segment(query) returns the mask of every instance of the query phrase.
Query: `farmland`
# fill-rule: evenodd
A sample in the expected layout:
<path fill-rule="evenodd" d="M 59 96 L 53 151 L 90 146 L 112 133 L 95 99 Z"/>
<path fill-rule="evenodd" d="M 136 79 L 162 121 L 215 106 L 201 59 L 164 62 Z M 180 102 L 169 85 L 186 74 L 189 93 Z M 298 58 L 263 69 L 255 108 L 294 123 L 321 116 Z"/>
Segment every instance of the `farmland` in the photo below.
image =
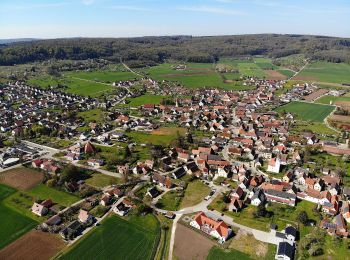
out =
<path fill-rule="evenodd" d="M 65 74 L 64 76 L 72 77 L 73 78 L 77 78 L 94 81 L 99 82 L 107 83 L 111 83 L 117 81 L 124 81 L 128 80 L 137 79 L 140 77 L 130 72 L 116 71 L 93 71 L 91 72 L 70 72 Z"/>
<path fill-rule="evenodd" d="M 237 259 L 248 260 L 252 259 L 248 255 L 236 250 L 232 250 L 226 251 L 216 246 L 214 246 L 209 252 L 209 254 L 207 258 L 207 260 L 222 259 L 222 260 Z"/>
<path fill-rule="evenodd" d="M 15 241 L 2 250 L 0 250 L 0 259 L 6 259 L 10 260 L 21 259 L 49 259 L 55 255 L 61 250 L 62 250 L 65 244 L 58 236 L 40 231 L 32 230 Z"/>
<path fill-rule="evenodd" d="M 60 77 L 44 76 L 39 77 L 30 79 L 26 82 L 30 85 L 37 86 L 43 88 L 47 88 L 50 86 L 56 86 L 59 84 L 64 87 L 64 91 L 69 93 L 87 96 L 97 97 L 103 94 L 103 93 L 111 91 L 116 88 L 110 85 L 103 83 L 81 79 L 74 77 L 63 77 L 65 76 Z"/>
<path fill-rule="evenodd" d="M 99 227 L 95 229 L 84 238 L 62 255 L 59 259 L 151 259 L 157 242 L 156 238 L 158 235 L 159 229 L 159 225 L 156 219 L 153 215 L 147 215 L 144 217 L 138 217 L 134 216 L 130 217 L 128 221 L 113 215 L 104 220 Z"/>
<path fill-rule="evenodd" d="M 1 229 L 0 236 L 0 249 L 4 247 L 24 234 L 37 225 L 37 222 L 25 216 L 24 216 L 10 208 L 5 205 L 2 201 L 16 192 L 16 190 L 7 186 L 0 184 L 0 231 Z"/>
<path fill-rule="evenodd" d="M 350 84 L 350 65 L 345 63 L 337 63 L 319 62 L 315 62 L 308 65 L 295 79 L 298 80 L 314 81 L 318 82 L 331 83 L 340 83 L 338 84 L 346 83 Z"/>
<path fill-rule="evenodd" d="M 0 183 L 7 185 L 20 190 L 26 190 L 30 189 L 34 187 L 41 182 L 43 178 L 43 174 L 42 173 L 29 168 L 27 168 L 21 167 L 23 168 L 18 168 L 10 170 L 0 173 Z"/>
<path fill-rule="evenodd" d="M 213 64 L 205 63 L 198 63 L 196 64 L 192 63 L 186 64 L 186 70 L 177 70 L 173 69 L 174 64 L 166 63 L 156 66 L 152 67 L 146 71 L 146 75 L 147 75 L 156 80 L 167 80 L 171 81 L 178 82 L 189 88 L 210 87 L 217 87 L 227 89 L 233 89 L 238 90 L 249 89 L 246 87 L 242 86 L 239 82 L 235 83 L 225 83 L 223 78 L 219 73 L 215 71 Z"/>
<path fill-rule="evenodd" d="M 304 121 L 323 122 L 323 121 L 334 109 L 334 107 L 332 106 L 318 104 L 302 102 L 292 102 L 277 108 L 276 111 L 281 112 L 287 112 L 291 113 L 295 115 L 297 119 Z"/>
<path fill-rule="evenodd" d="M 350 105 L 350 97 L 340 96 L 341 97 L 331 96 L 323 96 L 316 100 L 315 103 L 328 104 L 330 104 L 332 101 L 332 104 L 337 104 L 337 102 L 349 102 Z"/>

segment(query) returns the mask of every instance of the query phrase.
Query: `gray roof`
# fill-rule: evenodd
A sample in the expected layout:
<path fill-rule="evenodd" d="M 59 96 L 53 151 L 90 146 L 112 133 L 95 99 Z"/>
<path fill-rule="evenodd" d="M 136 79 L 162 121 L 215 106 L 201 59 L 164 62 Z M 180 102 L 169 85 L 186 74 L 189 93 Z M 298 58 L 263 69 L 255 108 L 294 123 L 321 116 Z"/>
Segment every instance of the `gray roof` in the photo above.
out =
<path fill-rule="evenodd" d="M 289 193 L 281 191 L 274 190 L 270 189 L 266 190 L 265 189 L 265 194 L 271 195 L 273 196 L 280 197 L 282 198 L 295 200 L 296 199 L 296 195 L 294 194 Z"/>
<path fill-rule="evenodd" d="M 276 253 L 280 256 L 287 256 L 291 259 L 293 259 L 294 253 L 294 246 L 292 246 L 288 243 L 286 242 L 283 242 L 279 243 L 278 249 L 278 253 Z"/>

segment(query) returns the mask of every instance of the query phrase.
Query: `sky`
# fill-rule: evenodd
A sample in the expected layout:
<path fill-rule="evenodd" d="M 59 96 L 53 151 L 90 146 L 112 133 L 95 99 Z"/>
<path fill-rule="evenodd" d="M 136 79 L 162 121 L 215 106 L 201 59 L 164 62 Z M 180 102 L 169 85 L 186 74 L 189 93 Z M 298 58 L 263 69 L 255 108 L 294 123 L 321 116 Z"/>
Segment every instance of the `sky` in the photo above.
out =
<path fill-rule="evenodd" d="M 121 37 L 144 36 L 177 35 L 192 35 L 196 36 L 209 35 L 224 35 L 270 33 L 324 35 L 346 37 L 350 37 L 350 0 L 45 0 L 0 0 L 0 39 L 17 38 L 51 38 L 74 37 Z"/>

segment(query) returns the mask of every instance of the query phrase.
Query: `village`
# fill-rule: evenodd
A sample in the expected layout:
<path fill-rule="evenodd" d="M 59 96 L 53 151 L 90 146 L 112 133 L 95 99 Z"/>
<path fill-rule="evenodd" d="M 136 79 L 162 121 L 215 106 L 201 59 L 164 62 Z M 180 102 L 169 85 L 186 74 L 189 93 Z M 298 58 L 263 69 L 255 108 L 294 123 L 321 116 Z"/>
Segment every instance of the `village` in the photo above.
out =
<path fill-rule="evenodd" d="M 284 81 L 246 78 L 244 85 L 255 87 L 250 91 L 235 91 L 210 88 L 189 90 L 177 85 L 177 90 L 182 96 L 173 95 L 172 104 L 142 104 L 132 113 L 124 107 L 106 111 L 108 117 L 88 123 L 78 113 L 105 107 L 96 99 L 49 90 L 37 89 L 20 82 L 6 84 L 0 88 L 0 131 L 5 135 L 0 152 L 0 172 L 24 166 L 45 173 L 45 185 L 73 194 L 79 194 L 80 200 L 65 207 L 56 207 L 56 203 L 48 193 L 47 198 L 33 202 L 30 211 L 42 219 L 37 228 L 43 232 L 57 233 L 71 245 L 95 228 L 111 213 L 124 217 L 131 212 L 160 214 L 173 221 L 169 246 L 169 257 L 173 255 L 176 226 L 178 222 L 215 239 L 220 244 L 226 244 L 239 228 L 253 234 L 257 240 L 276 245 L 275 259 L 294 259 L 300 239 L 301 226 L 324 229 L 331 236 L 345 238 L 349 236 L 348 228 L 350 221 L 350 182 L 347 170 L 324 163 L 317 164 L 310 159 L 320 154 L 329 154 L 348 162 L 350 153 L 348 146 L 348 132 L 343 133 L 343 143 L 316 132 L 290 133 L 295 120 L 294 114 L 286 112 L 278 113 L 275 109 L 291 101 L 314 100 L 324 95 L 342 96 L 345 92 L 320 89 L 312 84 L 296 84 L 279 96 L 277 92 L 283 90 Z M 207 187 L 199 203 L 180 209 L 176 206 L 166 204 L 166 195 L 186 192 L 188 186 L 198 181 Z M 273 205 L 279 204 L 294 208 L 305 201 L 313 204 L 318 220 L 314 220 L 303 211 L 292 221 L 275 223 Z M 158 130 L 172 127 L 183 129 L 169 145 L 154 145 L 150 147 L 144 142 L 133 138 L 130 133 L 150 134 Z M 268 230 L 237 221 L 229 214 L 242 214 L 253 206 L 257 221 L 266 220 Z M 119 178 L 121 183 L 104 186 L 98 189 L 87 184 L 86 174 L 93 176 L 97 174 Z M 147 79 L 147 92 L 169 97 L 169 83 Z M 37 143 L 43 135 L 59 141 L 61 145 L 53 147 L 51 143 Z M 145 159 L 135 156 L 136 152 L 145 150 L 153 155 Z M 112 161 L 105 153 L 118 151 L 122 155 Z M 119 98 L 123 104 L 128 91 L 123 91 Z M 133 84 L 120 82 L 116 86 L 127 88 Z M 119 146 L 119 150 L 106 150 L 114 148 Z M 316 250 L 310 242 L 309 248 Z"/>

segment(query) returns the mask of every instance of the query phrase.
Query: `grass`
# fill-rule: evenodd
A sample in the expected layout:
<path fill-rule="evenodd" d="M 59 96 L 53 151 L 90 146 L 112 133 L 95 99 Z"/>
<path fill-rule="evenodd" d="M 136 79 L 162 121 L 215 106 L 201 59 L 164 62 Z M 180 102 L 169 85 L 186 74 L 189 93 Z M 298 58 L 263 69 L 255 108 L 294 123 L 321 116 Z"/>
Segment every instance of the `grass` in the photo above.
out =
<path fill-rule="evenodd" d="M 161 103 L 163 99 L 167 98 L 166 96 L 154 95 L 148 94 L 147 94 L 134 98 L 133 98 L 127 100 L 131 102 L 128 105 L 131 107 L 137 107 L 141 106 L 145 104 L 152 104 L 157 105 Z"/>
<path fill-rule="evenodd" d="M 197 204 L 201 202 L 204 198 L 204 197 L 208 195 L 210 191 L 210 188 L 202 182 L 198 180 L 196 180 L 189 183 L 186 189 L 184 196 L 180 205 L 180 208 L 184 208 L 192 206 Z"/>
<path fill-rule="evenodd" d="M 80 200 L 79 199 L 79 198 L 75 196 L 65 192 L 52 188 L 49 187 L 43 184 L 41 184 L 28 191 L 27 193 L 35 198 L 35 200 L 39 199 L 42 200 L 46 199 L 50 199 L 54 202 L 66 207 Z"/>
<path fill-rule="evenodd" d="M 323 82 L 330 83 L 340 83 L 338 84 L 346 83 L 350 83 L 350 65 L 345 63 L 340 63 L 320 62 L 313 62 L 308 65 L 298 76 L 297 78 L 313 81 Z"/>
<path fill-rule="evenodd" d="M 170 145 L 173 141 L 177 139 L 179 133 L 180 135 L 184 135 L 186 131 L 186 129 L 178 127 L 163 127 L 149 133 L 141 132 L 128 132 L 127 135 L 135 141 L 140 144 L 144 144 L 165 145 Z"/>
<path fill-rule="evenodd" d="M 345 101 L 350 102 L 350 97 L 340 96 L 341 97 L 329 96 L 328 95 L 326 96 L 321 97 L 316 100 L 315 99 L 315 103 L 328 104 L 333 104 L 338 101 Z"/>
<path fill-rule="evenodd" d="M 179 190 L 173 190 L 169 191 L 161 197 L 161 198 L 157 203 L 157 207 L 162 209 L 174 211 L 178 210 L 181 202 L 181 200 L 184 194 L 183 191 Z"/>
<path fill-rule="evenodd" d="M 33 228 L 39 223 L 17 212 L 3 203 L 3 200 L 16 192 L 16 190 L 7 186 L 0 184 L 0 231 L 1 229 L 0 236 L 0 249 L 3 248 Z"/>
<path fill-rule="evenodd" d="M 150 68 L 145 72 L 152 78 L 158 80 L 167 80 L 171 81 L 178 82 L 189 88 L 214 87 L 237 90 L 252 89 L 244 86 L 238 83 L 224 83 L 223 79 L 219 73 L 220 72 L 215 71 L 213 64 L 207 63 L 188 63 L 186 70 L 175 70 L 171 67 L 175 64 L 165 63 Z"/>
<path fill-rule="evenodd" d="M 66 76 L 74 77 L 89 80 L 95 81 L 99 82 L 110 83 L 117 81 L 123 81 L 136 79 L 140 78 L 140 77 L 130 72 L 116 71 L 93 71 L 89 72 L 70 72 L 65 75 Z"/>
<path fill-rule="evenodd" d="M 237 250 L 232 249 L 228 250 L 225 250 L 217 246 L 215 246 L 211 248 L 207 257 L 207 260 L 218 260 L 216 259 L 225 260 L 248 260 L 252 259 L 250 256 Z"/>
<path fill-rule="evenodd" d="M 281 112 L 287 112 L 291 113 L 296 116 L 296 118 L 303 121 L 322 122 L 334 109 L 334 107 L 332 106 L 318 104 L 302 102 L 292 102 L 285 105 L 281 106 L 276 109 L 276 111 Z"/>
<path fill-rule="evenodd" d="M 158 242 L 156 238 L 159 232 L 159 223 L 153 215 L 147 215 L 143 217 L 139 217 L 133 216 L 127 221 L 114 215 L 105 219 L 100 226 L 94 229 L 82 239 L 62 255 L 59 259 L 152 259 L 153 255 L 153 251 Z"/>
<path fill-rule="evenodd" d="M 102 123 L 104 120 L 104 114 L 102 110 L 97 108 L 95 109 L 88 110 L 86 111 L 80 112 L 76 115 L 79 117 L 81 117 L 85 120 L 84 121 L 88 123 L 93 122 Z"/>
<path fill-rule="evenodd" d="M 93 81 L 89 81 L 82 79 L 64 76 L 59 77 L 45 76 L 40 76 L 35 78 L 29 79 L 27 82 L 29 85 L 36 86 L 43 88 L 47 88 L 50 86 L 56 86 L 59 84 L 68 87 L 61 90 L 74 94 L 79 94 L 77 95 L 96 97 L 100 96 L 104 93 L 109 92 L 115 89 L 112 85 L 108 85 L 103 83 Z"/>
<path fill-rule="evenodd" d="M 308 123 L 299 122 L 295 124 L 294 124 L 291 129 L 291 133 L 299 134 L 305 132 L 310 132 L 310 131 L 319 135 L 327 135 L 332 136 L 334 137 L 338 135 L 338 133 L 332 129 L 328 127 L 323 123 L 314 122 Z"/>
<path fill-rule="evenodd" d="M 116 184 L 120 183 L 120 179 L 116 177 L 110 176 L 103 174 L 97 173 L 93 173 L 95 174 L 92 174 L 91 178 L 85 180 L 86 184 L 87 184 L 96 188 L 101 188 L 112 185 L 112 184 Z"/>

